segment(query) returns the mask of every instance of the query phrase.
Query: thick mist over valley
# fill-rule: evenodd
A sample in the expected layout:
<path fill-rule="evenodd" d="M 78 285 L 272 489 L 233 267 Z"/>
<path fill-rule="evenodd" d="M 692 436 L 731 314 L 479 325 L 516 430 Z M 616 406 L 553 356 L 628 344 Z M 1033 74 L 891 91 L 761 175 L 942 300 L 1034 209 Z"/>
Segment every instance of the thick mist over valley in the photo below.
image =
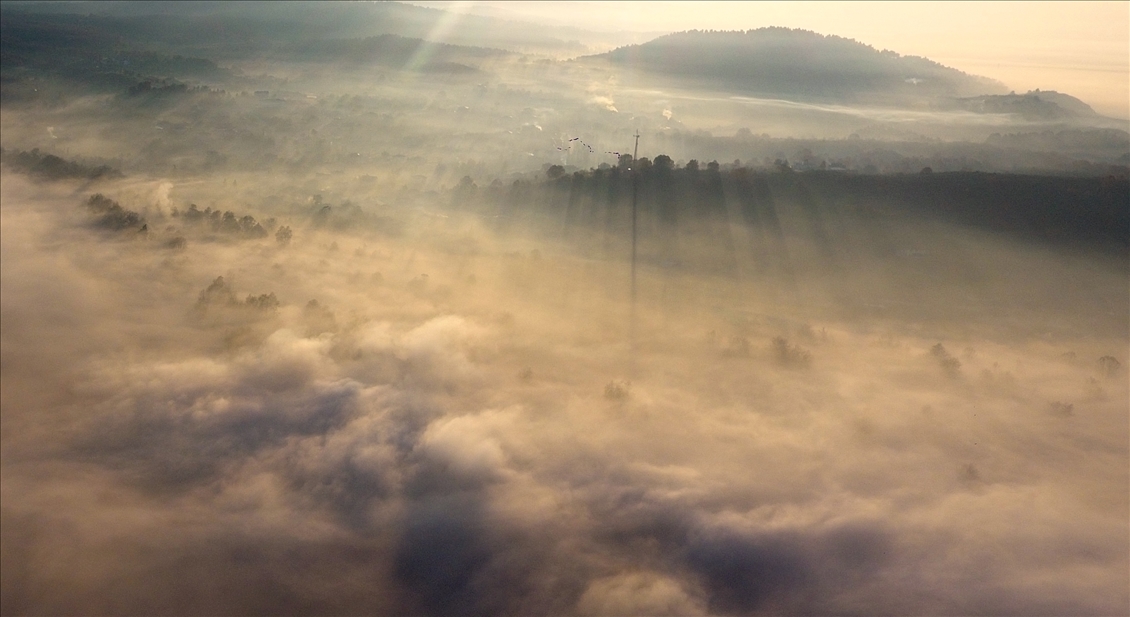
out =
<path fill-rule="evenodd" d="M 390 3 L 3 3 L 0 75 L 0 408 L 2 614 L 745 615 L 1110 615 L 1130 612 L 1130 132 L 1068 93 L 1028 91 L 836 36 L 781 28 L 646 36 L 519 23 Z"/>

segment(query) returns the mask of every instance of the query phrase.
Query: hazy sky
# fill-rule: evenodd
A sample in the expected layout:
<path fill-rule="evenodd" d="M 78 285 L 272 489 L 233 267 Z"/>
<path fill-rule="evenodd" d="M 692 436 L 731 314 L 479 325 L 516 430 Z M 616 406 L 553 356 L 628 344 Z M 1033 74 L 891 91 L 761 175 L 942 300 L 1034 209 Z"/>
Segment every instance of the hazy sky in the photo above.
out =
<path fill-rule="evenodd" d="M 1130 117 L 1130 2 L 989 2 L 967 3 L 933 2 L 636 2 L 618 3 L 574 2 L 484 2 L 416 2 L 412 4 L 604 30 L 673 31 L 692 29 L 736 30 L 773 26 L 801 28 L 855 39 L 881 49 L 887 48 L 905 55 L 920 55 L 967 72 L 997 78 L 1020 93 L 1035 88 L 1061 91 L 1081 98 L 1104 114 L 1123 118 Z"/>

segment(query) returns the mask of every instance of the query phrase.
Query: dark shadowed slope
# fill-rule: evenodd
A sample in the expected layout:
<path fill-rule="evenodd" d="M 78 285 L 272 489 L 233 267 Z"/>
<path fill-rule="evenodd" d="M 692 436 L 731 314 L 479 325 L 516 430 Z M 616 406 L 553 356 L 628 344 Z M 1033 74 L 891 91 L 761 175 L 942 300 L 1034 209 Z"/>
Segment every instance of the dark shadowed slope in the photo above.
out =
<path fill-rule="evenodd" d="M 123 25 L 132 40 L 174 45 L 196 55 L 219 44 L 230 50 L 250 51 L 283 42 L 314 38 L 362 38 L 390 34 L 467 46 L 500 48 L 518 52 L 576 56 L 592 49 L 607 49 L 613 45 L 603 41 L 607 36 L 574 28 L 566 28 L 463 14 L 393 2 L 291 2 L 266 4 L 253 2 L 206 2 L 6 2 L 5 11 L 81 16 L 96 15 Z M 442 27 L 446 24 L 458 23 L 458 28 Z"/>
<path fill-rule="evenodd" d="M 446 44 L 393 34 L 349 38 L 314 24 L 310 26 L 279 19 L 252 20 L 240 16 L 219 18 L 195 15 L 173 16 L 158 14 L 126 17 L 99 15 L 41 14 L 8 9 L 4 14 L 2 47 L 4 69 L 9 71 L 23 69 L 50 70 L 89 81 L 96 75 L 135 73 L 141 76 L 158 75 L 215 80 L 229 75 L 215 63 L 244 57 L 307 62 L 365 63 L 386 66 L 407 66 L 419 70 L 433 70 L 463 61 L 471 63 L 509 55 L 502 50 Z"/>

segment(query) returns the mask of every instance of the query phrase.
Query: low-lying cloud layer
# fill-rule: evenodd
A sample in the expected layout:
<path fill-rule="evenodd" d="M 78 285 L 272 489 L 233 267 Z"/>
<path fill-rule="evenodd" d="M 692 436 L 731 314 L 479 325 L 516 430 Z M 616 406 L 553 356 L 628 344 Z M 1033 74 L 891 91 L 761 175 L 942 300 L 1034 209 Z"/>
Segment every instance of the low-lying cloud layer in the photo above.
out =
<path fill-rule="evenodd" d="M 85 204 L 89 187 L 42 185 L 5 173 L 2 191 L 3 605 L 4 614 L 424 614 L 428 615 L 1117 614 L 1128 608 L 1127 338 L 1108 313 L 1110 298 L 1126 298 L 1124 268 L 1101 257 L 1069 256 L 952 229 L 950 239 L 990 282 L 1013 262 L 1032 268 L 1003 291 L 966 280 L 967 297 L 921 311 L 899 304 L 899 264 L 866 275 L 882 295 L 870 316 L 849 322 L 817 301 L 836 285 L 804 267 L 804 239 L 788 238 L 794 279 L 711 277 L 656 263 L 641 269 L 635 341 L 630 340 L 626 260 L 578 255 L 517 232 L 491 233 L 474 218 L 419 217 L 400 235 L 290 221 L 294 238 L 223 236 L 169 214 L 186 209 L 194 188 L 103 183 L 97 189 L 146 218 L 148 233 L 98 228 Z M 1076 315 L 1045 303 L 1019 307 L 1070 282 Z M 1011 302 L 971 321 L 962 305 L 985 306 Z M 1045 333 L 1043 323 L 1075 324 Z"/>

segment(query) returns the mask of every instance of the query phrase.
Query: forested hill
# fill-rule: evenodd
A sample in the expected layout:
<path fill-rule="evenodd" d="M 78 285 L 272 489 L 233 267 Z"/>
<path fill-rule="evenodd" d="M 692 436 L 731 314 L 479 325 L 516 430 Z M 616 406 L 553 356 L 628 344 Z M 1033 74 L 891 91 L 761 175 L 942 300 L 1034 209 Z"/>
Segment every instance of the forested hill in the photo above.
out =
<path fill-rule="evenodd" d="M 921 57 L 905 56 L 886 50 L 880 51 L 868 45 L 850 39 L 803 30 L 772 27 L 746 31 L 690 31 L 671 34 L 640 45 L 627 46 L 593 57 L 650 74 L 689 79 L 700 85 L 707 84 L 727 91 L 763 95 L 787 96 L 853 102 L 877 99 L 906 99 L 1004 94 L 1008 90 L 1003 84 L 989 79 L 970 75 Z"/>

